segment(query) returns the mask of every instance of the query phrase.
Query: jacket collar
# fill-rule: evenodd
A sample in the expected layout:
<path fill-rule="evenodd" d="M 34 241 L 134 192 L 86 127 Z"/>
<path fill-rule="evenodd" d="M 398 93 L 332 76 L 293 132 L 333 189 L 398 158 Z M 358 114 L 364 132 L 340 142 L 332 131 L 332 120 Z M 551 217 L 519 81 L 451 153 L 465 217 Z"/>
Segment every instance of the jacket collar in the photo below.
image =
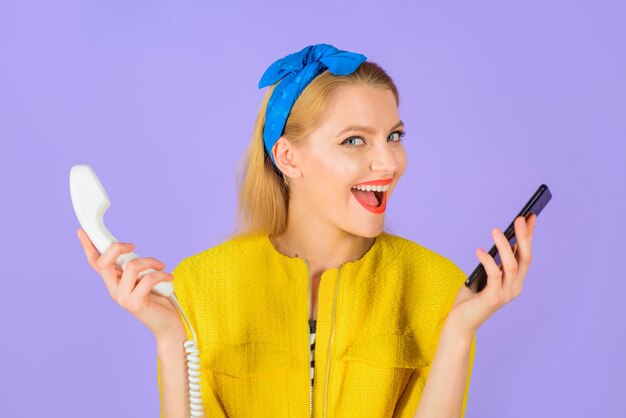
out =
<path fill-rule="evenodd" d="M 278 251 L 271 242 L 271 241 L 268 235 L 263 235 L 263 242 L 268 248 L 270 252 L 272 252 L 275 257 L 284 257 L 290 259 L 303 259 L 300 257 L 291 257 L 284 254 Z M 381 240 L 380 236 L 376 236 L 374 241 L 370 247 L 362 257 L 357 260 L 351 262 L 356 263 L 361 262 L 369 257 L 378 250 L 378 248 L 381 244 Z"/>
<path fill-rule="evenodd" d="M 253 234 L 240 236 L 231 242 L 237 246 L 238 250 L 255 261 L 256 267 L 261 271 L 267 270 L 272 271 L 277 268 L 288 276 L 293 277 L 307 277 L 308 265 L 302 257 L 290 257 L 278 251 L 271 242 L 268 234 L 257 233 Z M 388 268 L 398 260 L 400 255 L 405 249 L 406 239 L 382 231 L 375 239 L 373 244 L 360 259 L 344 262 L 339 266 L 325 270 L 322 276 L 335 275 L 341 269 L 342 275 L 358 276 L 360 271 L 368 271 L 367 277 L 372 278 Z"/>

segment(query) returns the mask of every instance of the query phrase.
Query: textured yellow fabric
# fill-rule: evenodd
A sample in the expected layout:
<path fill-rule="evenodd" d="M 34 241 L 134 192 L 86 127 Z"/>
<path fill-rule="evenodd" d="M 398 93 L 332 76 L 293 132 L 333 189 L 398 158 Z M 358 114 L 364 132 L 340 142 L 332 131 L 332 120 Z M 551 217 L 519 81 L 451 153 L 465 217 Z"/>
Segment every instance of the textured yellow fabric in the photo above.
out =
<path fill-rule="evenodd" d="M 324 271 L 319 285 L 313 397 L 313 417 L 409 418 L 414 415 L 430 370 L 442 327 L 466 275 L 449 259 L 412 241 L 392 234 L 381 233 L 361 259 Z M 310 399 L 309 326 L 309 269 L 304 259 L 289 257 L 278 252 L 266 235 L 248 235 L 230 240 L 182 260 L 173 271 L 175 292 L 198 337 L 201 363 L 203 401 L 207 417 L 309 417 Z M 475 337 L 471 343 L 470 362 L 463 404 L 465 414 L 476 341 Z M 159 391 L 162 403 L 162 395 L 159 375 Z"/>

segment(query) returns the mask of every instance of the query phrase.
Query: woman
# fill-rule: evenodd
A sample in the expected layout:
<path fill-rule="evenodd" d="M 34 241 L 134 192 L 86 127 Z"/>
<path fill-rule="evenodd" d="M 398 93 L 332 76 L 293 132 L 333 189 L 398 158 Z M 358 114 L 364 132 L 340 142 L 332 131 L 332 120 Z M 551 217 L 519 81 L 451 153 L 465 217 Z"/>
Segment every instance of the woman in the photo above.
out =
<path fill-rule="evenodd" d="M 467 276 L 452 261 L 410 240 L 385 232 L 383 215 L 388 201 L 408 163 L 403 143 L 404 129 L 398 113 L 399 95 L 392 79 L 375 63 L 367 62 L 365 56 L 317 43 L 277 61 L 264 74 L 258 87 L 270 86 L 262 104 L 243 167 L 237 232 L 223 243 L 182 260 L 170 276 L 159 261 L 150 257 L 133 260 L 122 273 L 113 263 L 120 254 L 132 251 L 132 244 L 114 244 L 100 256 L 81 229 L 78 233 L 90 264 L 102 275 L 114 300 L 149 327 L 157 341 L 162 417 L 189 416 L 186 367 L 182 345 L 192 333 L 167 299 L 148 291 L 157 282 L 172 280 L 182 308 L 196 333 L 202 360 L 202 395 L 205 416 L 256 417 L 462 417 L 465 411 L 475 347 L 476 329 L 497 310 L 519 294 L 530 263 L 535 216 L 514 222 L 519 243 L 512 249 L 499 228 L 491 231 L 504 263 L 500 268 L 490 255 L 478 248 L 476 254 L 488 273 L 488 286 L 477 295 L 463 285 Z M 139 272 L 149 267 L 158 270 L 135 284 Z"/>

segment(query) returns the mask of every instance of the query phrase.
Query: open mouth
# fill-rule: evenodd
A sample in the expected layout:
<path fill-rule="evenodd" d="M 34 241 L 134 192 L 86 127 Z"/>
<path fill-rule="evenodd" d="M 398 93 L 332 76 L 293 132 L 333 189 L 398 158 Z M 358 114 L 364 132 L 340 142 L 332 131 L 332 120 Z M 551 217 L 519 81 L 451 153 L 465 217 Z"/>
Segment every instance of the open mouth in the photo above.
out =
<path fill-rule="evenodd" d="M 351 191 L 357 200 L 363 206 L 368 209 L 372 208 L 381 208 L 385 197 L 387 192 L 371 191 L 360 190 L 352 187 Z"/>
<path fill-rule="evenodd" d="M 378 207 L 382 202 L 382 198 L 383 192 L 371 191 L 366 191 L 353 188 L 351 190 L 352 192 L 360 203 L 373 207 Z"/>

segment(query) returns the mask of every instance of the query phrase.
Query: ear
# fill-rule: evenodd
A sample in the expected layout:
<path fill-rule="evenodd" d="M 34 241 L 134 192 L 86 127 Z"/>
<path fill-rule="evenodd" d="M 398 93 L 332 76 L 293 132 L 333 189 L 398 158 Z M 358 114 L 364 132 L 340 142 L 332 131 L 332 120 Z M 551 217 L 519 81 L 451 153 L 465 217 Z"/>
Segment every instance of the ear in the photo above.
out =
<path fill-rule="evenodd" d="M 297 159 L 296 151 L 294 145 L 285 137 L 281 136 L 274 145 L 272 149 L 275 162 L 279 169 L 288 177 L 295 177 L 299 176 L 300 171 Z"/>

